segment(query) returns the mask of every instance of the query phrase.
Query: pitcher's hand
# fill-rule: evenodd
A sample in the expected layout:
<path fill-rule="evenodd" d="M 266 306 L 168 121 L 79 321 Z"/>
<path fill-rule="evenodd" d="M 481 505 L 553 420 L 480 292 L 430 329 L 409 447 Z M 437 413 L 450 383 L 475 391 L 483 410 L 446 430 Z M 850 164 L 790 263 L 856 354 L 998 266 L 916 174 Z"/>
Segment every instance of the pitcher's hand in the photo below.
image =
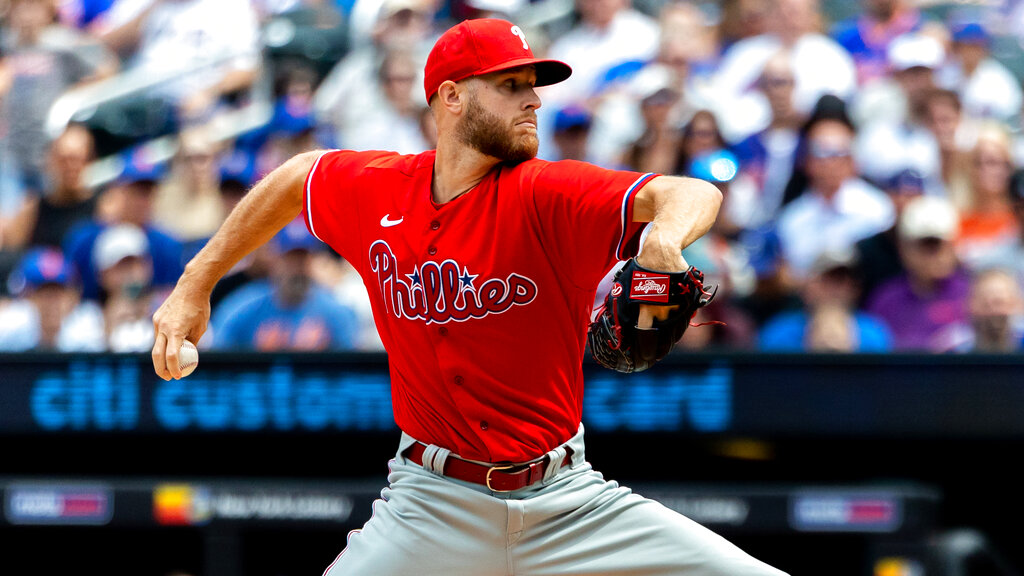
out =
<path fill-rule="evenodd" d="M 209 294 L 191 291 L 179 284 L 171 293 L 155 313 L 153 317 L 154 329 L 154 344 L 152 352 L 152 359 L 155 373 L 164 380 L 177 379 L 182 376 L 178 366 L 178 354 L 183 340 L 187 339 L 197 344 L 207 328 L 211 311 Z"/>
<path fill-rule="evenodd" d="M 689 267 L 682 255 L 678 246 L 670 243 L 662 243 L 653 232 L 647 237 L 641 253 L 637 258 L 637 263 L 650 270 L 655 270 L 663 272 L 677 272 L 685 270 Z M 637 329 L 648 329 L 652 327 L 654 320 L 664 320 L 679 306 L 667 306 L 641 305 L 638 310 Z"/>

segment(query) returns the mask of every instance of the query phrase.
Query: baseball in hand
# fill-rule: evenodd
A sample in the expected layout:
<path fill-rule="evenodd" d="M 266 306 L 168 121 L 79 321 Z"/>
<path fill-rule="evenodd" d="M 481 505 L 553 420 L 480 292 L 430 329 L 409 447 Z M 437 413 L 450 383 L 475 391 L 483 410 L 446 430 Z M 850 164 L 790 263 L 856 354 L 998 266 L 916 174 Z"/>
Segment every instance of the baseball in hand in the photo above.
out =
<path fill-rule="evenodd" d="M 187 376 L 193 372 L 197 366 L 199 358 L 196 346 L 188 340 L 184 340 L 179 350 L 178 359 L 179 370 L 181 371 L 181 377 Z"/>

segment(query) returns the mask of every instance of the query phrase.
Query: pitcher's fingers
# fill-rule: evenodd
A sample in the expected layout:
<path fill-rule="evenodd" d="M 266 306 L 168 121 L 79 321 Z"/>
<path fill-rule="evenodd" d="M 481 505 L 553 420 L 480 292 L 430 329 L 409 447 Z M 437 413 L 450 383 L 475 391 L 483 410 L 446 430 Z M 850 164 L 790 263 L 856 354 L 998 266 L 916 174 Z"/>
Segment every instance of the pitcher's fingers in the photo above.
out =
<path fill-rule="evenodd" d="M 173 334 L 167 337 L 167 345 L 165 353 L 167 371 L 173 379 L 181 379 L 181 372 L 179 364 L 179 353 L 184 339 Z"/>
<path fill-rule="evenodd" d="M 678 304 L 673 306 L 660 306 L 654 311 L 654 315 L 656 319 L 661 321 L 665 320 L 669 317 L 672 312 L 679 308 Z"/>
<path fill-rule="evenodd" d="M 652 306 L 641 305 L 638 310 L 637 328 L 645 330 L 652 328 L 654 317 Z"/>
<path fill-rule="evenodd" d="M 663 321 L 669 317 L 670 313 L 680 306 L 663 306 L 641 305 L 638 311 L 638 316 L 637 327 L 641 329 L 651 329 L 655 320 Z"/>
<path fill-rule="evenodd" d="M 152 353 L 152 359 L 154 370 L 157 376 L 164 380 L 168 380 L 172 377 L 167 369 L 167 363 L 165 355 L 167 340 L 164 334 L 158 332 L 155 337 Z"/>

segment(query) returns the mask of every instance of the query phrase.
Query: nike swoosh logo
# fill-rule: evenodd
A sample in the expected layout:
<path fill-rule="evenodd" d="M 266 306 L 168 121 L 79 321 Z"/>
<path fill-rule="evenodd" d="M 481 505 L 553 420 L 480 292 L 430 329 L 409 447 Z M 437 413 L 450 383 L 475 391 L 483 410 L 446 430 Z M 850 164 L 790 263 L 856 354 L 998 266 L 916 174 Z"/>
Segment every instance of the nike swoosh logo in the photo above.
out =
<path fill-rule="evenodd" d="M 383 227 L 391 227 L 399 224 L 403 222 L 404 216 L 399 218 L 395 220 L 390 220 L 390 214 L 386 214 L 380 221 L 380 225 Z"/>

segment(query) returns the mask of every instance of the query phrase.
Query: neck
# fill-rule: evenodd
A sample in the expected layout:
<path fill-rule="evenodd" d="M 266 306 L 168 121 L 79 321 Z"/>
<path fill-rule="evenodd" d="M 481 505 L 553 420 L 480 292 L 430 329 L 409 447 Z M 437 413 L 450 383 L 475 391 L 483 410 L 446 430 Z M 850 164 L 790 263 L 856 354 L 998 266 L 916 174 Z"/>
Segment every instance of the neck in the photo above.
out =
<path fill-rule="evenodd" d="M 910 289 L 912 292 L 921 297 L 929 297 L 937 291 L 940 281 L 927 278 L 920 277 L 913 274 L 908 275 Z"/>
<path fill-rule="evenodd" d="M 792 112 L 775 115 L 774 114 L 770 122 L 770 128 L 777 129 L 794 129 L 799 127 L 802 121 L 799 115 L 793 112 Z"/>
<path fill-rule="evenodd" d="M 875 20 L 877 23 L 888 26 L 893 24 L 904 18 L 908 14 L 909 10 L 906 6 L 896 6 L 886 13 L 875 12 L 870 14 L 870 18 Z"/>
<path fill-rule="evenodd" d="M 67 187 L 61 187 L 55 188 L 53 192 L 50 196 L 50 200 L 53 204 L 62 205 L 74 204 L 89 198 L 90 192 L 87 188 Z"/>
<path fill-rule="evenodd" d="M 975 211 L 984 214 L 999 214 L 1005 212 L 1009 212 L 1011 208 L 1010 201 L 1006 198 L 998 193 L 996 194 L 976 194 Z"/>
<path fill-rule="evenodd" d="M 998 335 L 990 335 L 982 333 L 976 333 L 975 350 L 981 352 L 1011 352 L 1015 350 L 1016 343 L 1011 334 L 1007 333 Z"/>
<path fill-rule="evenodd" d="M 799 33 L 787 33 L 785 34 L 779 34 L 778 37 L 784 47 L 790 48 L 794 47 L 801 37 L 803 35 Z"/>
<path fill-rule="evenodd" d="M 815 186 L 815 188 L 822 198 L 830 202 L 834 199 L 842 185 L 842 182 L 838 185 L 833 187 L 831 186 L 826 187 L 822 186 Z"/>
<path fill-rule="evenodd" d="M 435 158 L 431 188 L 433 201 L 438 204 L 444 204 L 473 189 L 500 161 L 496 158 L 485 155 L 474 149 L 455 141 L 450 138 L 439 141 Z"/>
<path fill-rule="evenodd" d="M 591 20 L 586 23 L 591 27 L 591 28 L 600 32 L 607 32 L 610 28 L 614 20 L 615 16 L 614 15 L 604 20 Z"/>
<path fill-rule="evenodd" d="M 17 32 L 17 44 L 20 46 L 32 46 L 38 43 L 42 32 L 42 28 L 23 28 Z"/>

